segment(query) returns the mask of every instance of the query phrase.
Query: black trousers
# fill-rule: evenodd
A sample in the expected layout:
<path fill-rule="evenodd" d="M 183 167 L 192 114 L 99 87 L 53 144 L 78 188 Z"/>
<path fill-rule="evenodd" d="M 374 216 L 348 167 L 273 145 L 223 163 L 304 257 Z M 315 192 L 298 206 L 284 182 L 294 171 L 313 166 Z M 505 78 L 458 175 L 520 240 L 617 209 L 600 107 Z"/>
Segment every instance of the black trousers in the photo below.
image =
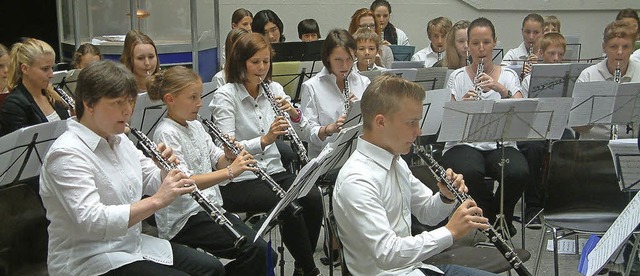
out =
<path fill-rule="evenodd" d="M 235 238 L 230 235 L 205 212 L 203 210 L 190 218 L 182 229 L 171 241 L 177 243 L 183 244 L 193 248 L 200 248 L 218 257 L 234 260 L 225 265 L 225 271 L 227 275 L 267 275 L 267 262 L 266 257 L 269 249 L 273 257 L 272 263 L 275 264 L 277 259 L 277 254 L 269 247 L 265 241 L 261 238 L 253 242 L 256 232 L 250 228 L 242 221 L 234 215 L 228 212 L 225 215 L 232 223 L 237 232 L 244 236 L 247 242 L 240 248 L 235 248 L 234 245 Z"/>
<path fill-rule="evenodd" d="M 320 194 L 317 188 L 313 187 L 308 195 L 298 200 L 303 209 L 299 216 L 295 216 L 285 210 L 280 216 L 282 227 L 282 238 L 284 243 L 287 247 L 295 260 L 295 266 L 302 268 L 305 273 L 309 272 L 316 268 L 313 255 L 319 236 L 322 219 L 322 204 Z M 225 209 L 231 212 L 269 212 L 279 202 L 280 198 L 260 179 L 255 179 L 238 182 L 235 182 L 219 187 L 223 198 Z M 284 172 L 270 175 L 284 190 L 288 190 L 295 178 L 295 175 Z"/>
<path fill-rule="evenodd" d="M 173 254 L 173 266 L 168 266 L 145 260 L 134 262 L 112 270 L 104 274 L 108 276 L 133 275 L 225 275 L 223 264 L 215 257 L 180 244 L 171 243 Z"/>
<path fill-rule="evenodd" d="M 484 183 L 484 176 L 492 177 L 494 180 L 501 181 L 501 168 L 500 164 L 502 157 L 502 149 L 486 151 L 482 151 L 467 145 L 457 145 L 445 152 L 442 159 L 442 163 L 445 168 L 451 168 L 454 172 L 463 174 L 465 183 L 469 190 L 469 194 L 483 211 L 484 216 L 488 218 L 491 223 L 495 222 L 496 215 L 499 211 L 501 199 L 499 186 L 495 196 L 491 188 Z M 514 210 L 524 188 L 527 184 L 529 180 L 529 171 L 527 161 L 522 153 L 516 149 L 511 147 L 505 147 L 505 158 L 509 160 L 504 169 L 504 182 L 499 184 L 504 187 L 504 213 L 507 224 L 511 224 Z"/>

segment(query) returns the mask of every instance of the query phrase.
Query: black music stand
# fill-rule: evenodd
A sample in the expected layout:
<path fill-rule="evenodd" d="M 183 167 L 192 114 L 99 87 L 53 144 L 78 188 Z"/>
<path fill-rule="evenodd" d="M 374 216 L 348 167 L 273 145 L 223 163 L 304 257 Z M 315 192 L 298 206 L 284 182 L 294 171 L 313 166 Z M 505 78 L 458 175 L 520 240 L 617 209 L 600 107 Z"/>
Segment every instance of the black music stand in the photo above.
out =
<path fill-rule="evenodd" d="M 52 80 L 52 84 L 58 88 L 62 89 L 68 94 L 73 97 L 75 94 L 76 85 L 78 76 L 81 70 L 82 69 L 73 69 L 75 70 L 64 71 L 65 73 L 64 74 L 60 74 L 61 78 L 55 78 Z"/>
<path fill-rule="evenodd" d="M 525 141 L 555 139 L 560 139 L 566 123 L 567 111 L 571 99 L 549 98 L 545 100 L 535 99 L 500 100 L 494 101 L 489 100 L 473 101 L 457 101 L 445 103 L 443 119 L 448 123 L 442 125 L 438 141 L 485 142 L 496 142 L 502 150 L 500 190 L 502 198 L 504 198 L 504 172 L 505 166 L 509 161 L 504 158 L 505 141 Z M 504 218 L 504 202 L 500 201 L 499 218 L 495 221 L 508 233 L 506 239 L 511 239 Z"/>
<path fill-rule="evenodd" d="M 637 121 L 640 108 L 637 103 L 640 90 L 640 83 L 626 83 L 620 84 L 609 81 L 598 81 L 596 82 L 590 82 L 576 83 L 573 94 L 573 102 L 569 119 L 569 126 L 608 125 L 629 124 Z"/>
<path fill-rule="evenodd" d="M 637 165 L 640 163 L 640 152 L 637 145 L 637 138 L 625 139 L 609 140 L 609 148 L 612 154 L 617 177 L 621 191 L 626 192 L 634 192 L 640 190 L 640 170 L 640 166 Z"/>
<path fill-rule="evenodd" d="M 421 85 L 424 89 L 426 91 L 437 89 L 441 89 L 445 87 L 447 81 L 446 78 L 448 69 L 445 67 L 430 67 L 428 68 L 421 68 L 417 69 L 416 77 L 415 82 Z"/>
<path fill-rule="evenodd" d="M 39 176 L 43 161 L 46 154 L 53 141 L 65 131 L 67 126 L 66 121 L 55 121 L 22 128 L 0 138 L 0 168 L 3 168 L 0 174 L 0 186 L 13 185 Z"/>
<path fill-rule="evenodd" d="M 307 68 L 306 64 L 300 64 L 299 72 L 278 74 L 278 72 L 274 72 L 272 78 L 283 78 L 287 79 L 282 84 L 284 88 L 298 80 L 298 83 L 294 94 L 291 100 L 295 103 L 300 102 L 300 92 L 302 84 L 305 80 L 310 78 L 320 70 L 314 70 L 316 61 L 321 61 L 321 51 L 324 40 L 317 40 L 319 41 L 307 42 L 288 42 L 271 44 L 275 54 L 273 61 L 274 63 L 285 62 L 303 62 L 307 61 L 312 62 L 310 68 Z"/>
<path fill-rule="evenodd" d="M 215 89 L 215 84 L 211 82 L 207 82 L 209 83 L 203 83 L 203 89 L 201 98 L 202 100 L 202 106 L 198 112 L 198 113 L 202 118 L 211 119 L 212 117 L 211 109 L 209 108 L 209 104 L 210 104 L 217 89 L 216 87 Z"/>
<path fill-rule="evenodd" d="M 146 136 L 151 136 L 157 125 L 167 112 L 167 108 L 165 104 L 161 101 L 155 101 L 151 100 L 146 92 L 142 93 L 139 93 L 137 99 L 136 103 L 131 119 L 130 127 L 135 128 L 143 132 Z"/>

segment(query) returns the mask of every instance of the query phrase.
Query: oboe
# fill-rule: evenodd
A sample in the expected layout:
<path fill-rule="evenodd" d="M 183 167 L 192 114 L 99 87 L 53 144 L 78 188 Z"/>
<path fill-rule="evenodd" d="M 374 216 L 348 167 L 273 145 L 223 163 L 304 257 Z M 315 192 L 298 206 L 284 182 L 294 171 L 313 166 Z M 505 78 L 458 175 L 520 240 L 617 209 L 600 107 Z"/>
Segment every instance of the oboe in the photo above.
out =
<path fill-rule="evenodd" d="M 531 276 L 531 274 L 524 265 L 522 261 L 515 252 L 492 226 L 490 224 L 488 229 L 482 231 L 496 247 L 503 256 L 518 274 L 519 275 Z M 437 163 L 433 157 L 420 148 L 414 145 L 415 152 L 427 165 L 437 181 L 444 183 L 446 187 L 454 196 L 459 203 L 471 198 L 468 194 L 459 192 L 453 184 L 446 176 L 446 172 L 444 168 Z"/>
<path fill-rule="evenodd" d="M 260 79 L 262 88 L 274 111 L 277 116 L 281 116 L 285 118 L 288 124 L 287 133 L 293 144 L 294 149 L 299 157 L 302 164 L 303 165 L 307 164 L 309 161 L 306 148 L 304 146 L 301 140 L 293 128 L 290 117 L 288 113 L 280 109 L 276 101 L 275 96 L 269 87 L 268 83 L 267 83 Z"/>
<path fill-rule="evenodd" d="M 484 58 L 482 58 L 478 64 L 477 67 L 476 74 L 474 80 L 474 89 L 476 93 L 476 100 L 480 100 L 482 98 L 480 97 L 483 92 L 482 87 L 478 84 L 480 83 L 479 79 L 480 73 L 481 75 L 484 71 Z"/>
<path fill-rule="evenodd" d="M 241 150 L 233 142 L 226 138 L 220 129 L 209 120 L 205 118 L 199 116 L 203 125 L 207 127 L 209 131 L 214 137 L 220 141 L 236 155 L 240 154 Z M 286 196 L 287 192 L 282 189 L 279 184 L 268 175 L 263 169 L 258 166 L 254 164 L 250 164 L 247 166 L 258 169 L 254 173 L 258 178 L 265 182 L 271 189 L 279 198 L 283 198 Z M 293 215 L 298 215 L 302 211 L 302 207 L 295 201 L 293 201 L 290 206 L 291 206 Z"/>
<path fill-rule="evenodd" d="M 472 63 L 472 59 L 470 55 L 469 54 L 468 49 L 466 52 L 466 65 L 468 66 Z"/>
<path fill-rule="evenodd" d="M 437 61 L 440 61 L 442 58 L 442 50 L 439 46 L 437 53 Z"/>
<path fill-rule="evenodd" d="M 525 69 L 527 65 L 531 65 L 531 63 L 529 60 L 529 59 L 533 54 L 533 43 L 531 43 L 529 48 L 528 51 L 527 59 L 524 61 L 522 69 L 520 76 L 520 80 L 523 80 L 526 74 L 525 71 Z"/>
<path fill-rule="evenodd" d="M 621 74 L 620 61 L 618 61 L 617 64 L 616 69 L 615 67 L 613 78 L 614 82 L 619 83 L 620 83 L 621 79 Z M 610 138 L 611 140 L 615 140 L 618 139 L 618 125 L 614 124 L 611 125 L 610 134 Z"/>
<path fill-rule="evenodd" d="M 54 86 L 53 87 L 53 88 L 55 91 L 69 107 L 69 109 L 73 111 L 75 108 L 75 100 L 71 97 L 61 88 Z"/>
<path fill-rule="evenodd" d="M 215 222 L 221 226 L 224 231 L 235 239 L 234 244 L 235 248 L 240 248 L 246 242 L 246 238 L 235 230 L 231 222 L 224 215 L 223 211 L 218 208 L 210 202 L 208 200 L 196 186 L 195 189 L 191 194 L 192 198 L 200 205 Z M 174 163 L 172 163 L 165 159 L 157 149 L 155 143 L 151 140 L 142 132 L 134 128 L 130 128 L 131 133 L 139 140 L 144 152 L 157 161 L 162 168 L 167 171 L 174 169 L 181 169 Z M 182 173 L 187 173 L 181 170 Z"/>

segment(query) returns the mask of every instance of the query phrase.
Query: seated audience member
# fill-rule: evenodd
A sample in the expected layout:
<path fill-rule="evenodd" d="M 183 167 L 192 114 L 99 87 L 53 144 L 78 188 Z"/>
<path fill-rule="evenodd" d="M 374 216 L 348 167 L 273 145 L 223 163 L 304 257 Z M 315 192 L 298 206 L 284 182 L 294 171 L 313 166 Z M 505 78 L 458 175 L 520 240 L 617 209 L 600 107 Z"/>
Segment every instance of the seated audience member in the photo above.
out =
<path fill-rule="evenodd" d="M 617 20 L 607 25 L 603 33 L 603 50 L 606 54 L 606 59 L 583 70 L 579 76 L 576 82 L 610 81 L 614 81 L 614 76 L 616 69 L 620 69 L 620 76 L 619 83 L 630 82 L 640 82 L 640 63 L 632 60 L 630 58 L 637 35 L 637 27 L 625 21 Z M 573 128 L 579 135 L 579 139 L 609 139 L 613 138 L 614 134 L 620 138 L 628 138 L 635 137 L 634 133 L 639 132 L 631 126 L 616 125 L 617 130 L 611 130 L 611 126 L 607 125 L 596 125 L 594 126 L 582 126 Z"/>
<path fill-rule="evenodd" d="M 391 24 L 390 17 L 392 12 L 390 3 L 385 0 L 374 0 L 370 6 L 370 10 L 375 14 L 376 22 L 380 27 L 382 33 L 381 37 L 385 45 L 409 45 L 409 40 L 405 32 Z"/>
<path fill-rule="evenodd" d="M 53 143 L 44 160 L 40 181 L 40 193 L 50 224 L 48 228 L 49 238 L 47 266 L 49 275 L 224 275 L 224 269 L 219 260 L 212 256 L 187 247 L 141 233 L 141 221 L 168 205 L 176 199 L 195 190 L 194 182 L 177 170 L 166 171 L 159 168 L 152 159 L 145 156 L 124 133 L 126 124 L 131 116 L 138 91 L 134 76 L 122 65 L 109 61 L 100 61 L 91 64 L 80 72 L 76 93 L 76 117 L 68 121 L 68 130 Z M 159 154 L 169 162 L 177 161 L 171 149 L 161 144 L 157 148 Z M 151 196 L 140 200 L 144 194 Z"/>
<path fill-rule="evenodd" d="M 419 122 L 422 116 L 422 103 L 426 93 L 421 86 L 393 75 L 383 75 L 374 79 L 364 92 L 362 100 L 363 134 L 358 138 L 357 149 L 349 158 L 339 172 L 333 194 L 333 209 L 340 239 L 343 245 L 344 258 L 350 273 L 356 275 L 495 275 L 484 271 L 452 265 L 427 265 L 421 262 L 449 247 L 454 241 L 463 237 L 472 230 L 489 228 L 488 219 L 478 215 L 483 213 L 473 200 L 465 200 L 457 209 L 453 196 L 443 183 L 438 183 L 439 191 L 435 193 L 413 176 L 408 164 L 399 156 L 409 152 L 412 144 L 421 133 Z M 412 213 L 424 224 L 436 224 L 448 217 L 453 212 L 447 224 L 432 231 L 425 231 L 414 236 L 410 234 Z M 459 192 L 467 192 L 463 176 L 448 169 L 445 174 Z"/>
<path fill-rule="evenodd" d="M 102 60 L 102 56 L 99 49 L 94 45 L 89 43 L 85 43 L 80 46 L 76 51 L 73 58 L 73 64 L 76 69 L 82 69 L 88 65 L 89 63 L 97 61 Z"/>
<path fill-rule="evenodd" d="M 443 59 L 446 55 L 445 50 L 446 37 L 452 27 L 451 21 L 445 17 L 438 17 L 428 22 L 427 27 L 427 32 L 430 43 L 427 47 L 417 52 L 412 56 L 411 60 L 418 61 L 424 61 L 424 68 L 432 67 L 437 62 Z"/>
<path fill-rule="evenodd" d="M 160 70 L 160 64 L 158 58 L 157 48 L 152 39 L 142 32 L 135 30 L 131 30 L 126 34 L 123 48 L 123 52 L 120 58 L 120 62 L 126 66 L 131 71 L 135 77 L 139 92 L 146 92 L 146 79 Z"/>
<path fill-rule="evenodd" d="M 298 25 L 298 34 L 301 41 L 307 42 L 316 41 L 320 39 L 321 35 L 319 27 L 317 21 L 314 19 L 305 19 L 301 21 L 300 21 Z"/>
<path fill-rule="evenodd" d="M 3 134 L 7 134 L 21 128 L 41 123 L 67 119 L 70 115 L 67 105 L 54 90 L 50 82 L 53 77 L 53 70 L 55 58 L 55 53 L 52 47 L 43 41 L 31 37 L 13 45 L 8 68 L 7 86 L 10 91 L 0 110 L 0 117 Z"/>
<path fill-rule="evenodd" d="M 255 14 L 252 24 L 252 31 L 260 34 L 264 35 L 270 43 L 276 43 L 285 42 L 284 30 L 284 26 L 282 21 L 275 12 L 269 9 L 265 9 L 267 10 L 262 10 Z"/>

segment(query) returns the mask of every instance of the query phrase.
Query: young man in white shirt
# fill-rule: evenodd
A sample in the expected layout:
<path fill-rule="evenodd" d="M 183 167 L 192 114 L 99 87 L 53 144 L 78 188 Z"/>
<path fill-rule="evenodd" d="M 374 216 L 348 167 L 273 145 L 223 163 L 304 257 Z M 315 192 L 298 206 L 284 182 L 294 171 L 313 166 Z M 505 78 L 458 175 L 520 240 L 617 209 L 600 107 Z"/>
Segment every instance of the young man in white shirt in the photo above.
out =
<path fill-rule="evenodd" d="M 421 262 L 452 245 L 454 239 L 459 239 L 472 230 L 489 228 L 488 219 L 478 215 L 483 211 L 471 200 L 465 201 L 455 211 L 445 227 L 411 236 L 411 213 L 422 223 L 434 225 L 445 219 L 455 208 L 454 197 L 442 183 L 438 183 L 439 193 L 435 194 L 415 177 L 400 155 L 408 153 L 417 136 L 421 133 L 419 123 L 422 116 L 422 101 L 426 94 L 420 86 L 395 76 L 384 75 L 375 79 L 362 96 L 364 133 L 358 140 L 357 151 L 352 154 L 339 173 L 334 192 L 333 210 L 338 227 L 338 233 L 344 247 L 344 256 L 349 271 L 354 275 L 430 275 L 443 272 L 452 275 L 494 275 L 489 273 L 451 265 L 435 267 Z M 447 175 L 461 193 L 467 191 L 462 175 L 456 174 L 449 169 Z"/>
<path fill-rule="evenodd" d="M 446 17 L 438 17 L 428 22 L 427 27 L 427 32 L 430 43 L 427 47 L 415 53 L 410 60 L 415 61 L 424 61 L 424 68 L 432 67 L 436 63 L 444 58 L 445 53 L 446 37 L 452 27 L 452 22 Z"/>
<path fill-rule="evenodd" d="M 48 272 L 53 275 L 170 275 L 192 274 L 203 275 L 221 275 L 225 272 L 222 264 L 214 257 L 190 248 L 153 237 L 141 234 L 141 221 L 168 205 L 177 197 L 194 191 L 194 182 L 178 171 L 161 171 L 150 158 L 145 157 L 124 134 L 126 122 L 130 119 L 137 93 L 135 77 L 122 65 L 107 60 L 91 64 L 80 73 L 76 93 L 76 119 L 68 120 L 68 130 L 54 142 L 45 158 L 40 180 L 40 194 L 51 223 L 48 228 L 49 235 Z M 161 145 L 157 148 L 169 162 L 176 162 L 171 149 Z M 141 200 L 143 193 L 151 196 Z"/>

